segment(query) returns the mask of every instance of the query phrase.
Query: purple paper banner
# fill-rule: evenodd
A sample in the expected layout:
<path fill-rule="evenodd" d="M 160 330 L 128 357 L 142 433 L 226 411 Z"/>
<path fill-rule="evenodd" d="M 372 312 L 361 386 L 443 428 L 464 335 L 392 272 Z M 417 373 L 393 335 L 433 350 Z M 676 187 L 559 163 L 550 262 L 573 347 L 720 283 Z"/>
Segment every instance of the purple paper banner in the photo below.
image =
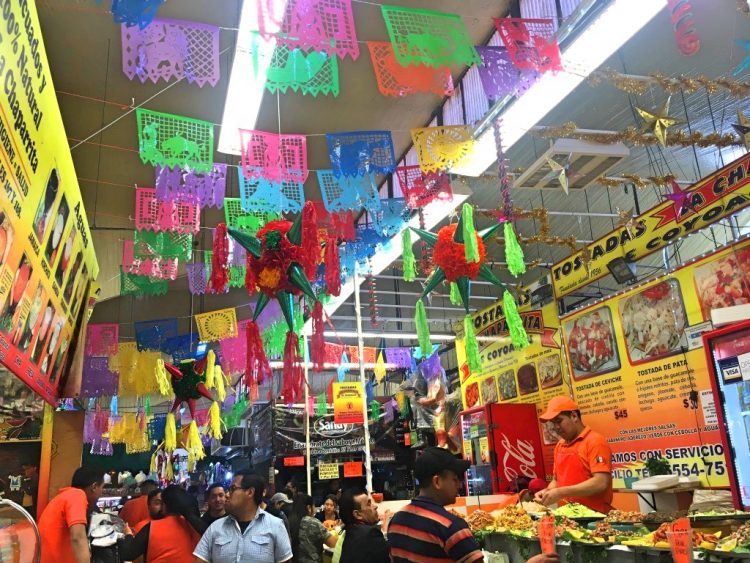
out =
<path fill-rule="evenodd" d="M 541 75 L 533 70 L 519 70 L 512 61 L 510 55 L 505 47 L 481 46 L 476 47 L 483 64 L 478 67 L 481 82 L 486 96 L 492 100 L 500 99 L 508 95 L 520 95 L 536 82 Z"/>
<path fill-rule="evenodd" d="M 177 167 L 173 168 L 155 166 L 156 199 L 164 201 L 182 201 L 199 205 L 203 207 L 223 208 L 226 186 L 227 164 L 214 163 L 211 173 L 207 174 L 194 172 Z"/>

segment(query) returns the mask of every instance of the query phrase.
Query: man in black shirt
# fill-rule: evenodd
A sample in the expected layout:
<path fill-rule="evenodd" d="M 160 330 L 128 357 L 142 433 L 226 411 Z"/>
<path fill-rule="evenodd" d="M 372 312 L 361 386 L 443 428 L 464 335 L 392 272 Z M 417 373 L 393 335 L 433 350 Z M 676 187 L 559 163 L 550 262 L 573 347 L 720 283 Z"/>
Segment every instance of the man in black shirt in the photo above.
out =
<path fill-rule="evenodd" d="M 376 525 L 380 519 L 377 506 L 366 492 L 361 490 L 348 490 L 343 493 L 340 501 L 339 510 L 340 516 L 345 527 L 340 563 L 386 563 L 390 561 L 387 544 L 381 528 Z M 385 528 L 389 515 L 387 511 L 383 518 Z"/>
<path fill-rule="evenodd" d="M 222 517 L 226 516 L 225 503 L 226 505 L 226 493 L 223 485 L 219 483 L 215 483 L 210 486 L 207 491 L 207 500 L 208 510 L 202 515 L 202 519 L 208 527 L 215 521 Z"/>

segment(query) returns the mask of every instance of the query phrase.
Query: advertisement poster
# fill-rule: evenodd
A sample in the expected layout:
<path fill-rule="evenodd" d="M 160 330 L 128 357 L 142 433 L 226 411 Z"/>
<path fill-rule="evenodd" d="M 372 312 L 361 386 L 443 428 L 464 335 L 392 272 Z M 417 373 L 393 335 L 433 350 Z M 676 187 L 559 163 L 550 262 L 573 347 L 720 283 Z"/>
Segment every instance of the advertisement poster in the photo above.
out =
<path fill-rule="evenodd" d="M 0 13 L 0 77 L 5 92 L 0 98 L 0 290 L 0 362 L 51 404 L 55 404 L 63 373 L 75 334 L 76 323 L 90 283 L 99 273 L 85 212 L 52 82 L 34 2 L 26 0 L 7 0 Z"/>
<path fill-rule="evenodd" d="M 332 409 L 329 408 L 327 415 L 310 417 L 310 447 L 312 456 L 349 457 L 356 454 L 363 455 L 364 449 L 364 429 L 362 424 L 338 424 L 334 422 Z M 304 409 L 302 405 L 292 407 L 278 405 L 273 408 L 273 449 L 277 456 L 287 457 L 305 455 L 305 446 Z M 394 428 L 395 422 L 393 418 L 388 420 L 385 413 L 386 409 L 382 407 L 379 419 L 375 422 L 369 415 L 370 444 L 373 461 L 395 461 L 396 440 Z"/>
<path fill-rule="evenodd" d="M 332 386 L 333 390 L 334 410 L 334 422 L 341 424 L 364 424 L 363 411 L 364 391 L 360 382 L 333 382 Z"/>
<path fill-rule="evenodd" d="M 479 341 L 479 346 L 482 369 L 481 373 L 469 375 L 466 369 L 461 370 L 461 390 L 464 410 L 490 403 L 527 403 L 535 405 L 539 414 L 543 413 L 548 401 L 555 396 L 571 393 L 563 366 L 560 328 L 556 303 L 550 303 L 539 309 L 529 309 L 528 305 L 519 308 L 530 343 L 524 350 L 516 350 L 510 341 L 503 309 L 503 301 L 501 300 L 473 315 L 476 336 L 495 336 L 498 340 L 490 342 Z M 546 472 L 550 477 L 552 472 L 553 450 L 558 438 L 551 428 L 540 423 Z M 465 365 L 465 350 L 462 340 L 456 339 L 456 350 L 459 366 Z"/>
<path fill-rule="evenodd" d="M 588 272 L 583 259 L 583 250 L 573 254 L 552 266 L 552 282 L 555 294 L 558 299 L 585 286 L 609 274 L 607 263 L 620 256 L 633 261 L 657 251 L 674 241 L 735 213 L 750 205 L 750 154 L 746 154 L 713 174 L 684 189 L 691 194 L 685 203 L 666 201 L 636 218 L 633 228 L 622 227 L 588 245 L 587 251 L 590 257 Z"/>
<path fill-rule="evenodd" d="M 641 477 L 645 460 L 651 457 L 665 457 L 670 463 L 673 474 L 700 478 L 706 487 L 728 487 L 725 456 L 716 419 L 704 350 L 689 347 L 685 330 L 708 320 L 712 308 L 750 303 L 750 242 L 745 241 L 700 259 L 672 273 L 602 301 L 561 319 L 575 398 L 581 408 L 584 422 L 607 438 L 613 450 L 614 487 L 624 487 L 624 477 Z"/>

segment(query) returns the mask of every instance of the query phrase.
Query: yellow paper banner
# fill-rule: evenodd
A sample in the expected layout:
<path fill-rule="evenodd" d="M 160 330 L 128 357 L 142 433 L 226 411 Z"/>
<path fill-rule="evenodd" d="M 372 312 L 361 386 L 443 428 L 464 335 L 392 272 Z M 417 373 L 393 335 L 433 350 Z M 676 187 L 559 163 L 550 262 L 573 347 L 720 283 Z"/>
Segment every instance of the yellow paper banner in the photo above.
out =
<path fill-rule="evenodd" d="M 411 129 L 411 135 L 416 149 L 420 167 L 423 173 L 428 173 L 447 169 L 457 164 L 467 157 L 474 145 L 474 141 L 470 127 L 463 125 L 459 126 L 443 126 Z"/>
<path fill-rule="evenodd" d="M 204 342 L 209 342 L 218 341 L 227 338 L 236 337 L 238 333 L 236 314 L 234 307 L 195 315 L 195 319 L 198 330 L 200 340 Z"/>

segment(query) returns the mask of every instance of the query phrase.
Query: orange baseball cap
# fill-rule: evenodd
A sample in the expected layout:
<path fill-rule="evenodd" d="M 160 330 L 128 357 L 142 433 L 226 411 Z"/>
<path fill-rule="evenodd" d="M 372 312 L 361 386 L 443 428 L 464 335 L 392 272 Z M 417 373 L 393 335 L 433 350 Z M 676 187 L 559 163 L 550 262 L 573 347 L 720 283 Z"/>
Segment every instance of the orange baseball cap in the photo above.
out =
<path fill-rule="evenodd" d="M 546 422 L 551 420 L 558 416 L 562 412 L 580 410 L 576 402 L 566 396 L 556 396 L 549 401 L 546 412 L 539 416 L 539 420 Z"/>

